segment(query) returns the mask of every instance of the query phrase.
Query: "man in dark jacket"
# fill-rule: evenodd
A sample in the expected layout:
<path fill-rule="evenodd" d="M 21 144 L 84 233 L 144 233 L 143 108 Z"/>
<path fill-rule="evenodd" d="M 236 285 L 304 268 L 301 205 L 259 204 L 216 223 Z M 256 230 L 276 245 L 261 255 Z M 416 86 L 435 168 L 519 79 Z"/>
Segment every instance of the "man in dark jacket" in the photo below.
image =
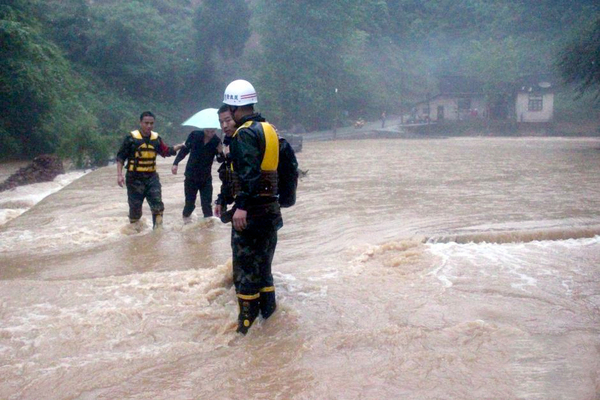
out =
<path fill-rule="evenodd" d="M 179 144 L 172 147 L 165 145 L 158 133 L 152 131 L 155 120 L 155 115 L 147 110 L 140 115 L 140 129 L 132 131 L 125 138 L 117 155 L 117 182 L 119 186 L 123 187 L 126 181 L 129 207 L 129 218 L 131 223 L 135 223 L 141 218 L 143 202 L 146 198 L 151 210 L 153 219 L 153 229 L 162 226 L 162 216 L 164 209 L 162 199 L 161 186 L 156 165 L 156 156 L 168 157 L 175 154 L 184 144 Z M 126 179 L 123 175 L 123 168 L 126 161 Z"/>
<path fill-rule="evenodd" d="M 221 218 L 223 212 L 227 211 L 228 205 L 233 203 L 230 173 L 231 175 L 231 162 L 229 148 L 232 137 L 237 128 L 230 111 L 228 105 L 224 104 L 218 109 L 218 115 L 219 121 L 223 135 L 222 150 L 217 157 L 217 161 L 222 164 L 218 167 L 218 172 L 221 183 L 220 191 L 215 202 L 214 212 L 215 216 Z"/>
<path fill-rule="evenodd" d="M 185 173 L 184 189 L 185 195 L 185 205 L 183 211 L 183 219 L 187 222 L 195 208 L 195 204 L 198 192 L 200 192 L 201 207 L 205 218 L 213 215 L 211 207 L 212 199 L 212 176 L 211 171 L 214 158 L 219 152 L 221 141 L 215 134 L 215 129 L 193 130 L 189 135 L 184 146 L 177 155 L 172 166 L 172 173 L 177 175 L 179 162 L 189 154 L 191 154 L 186 166 Z"/>
<path fill-rule="evenodd" d="M 275 291 L 271 266 L 277 242 L 277 230 L 282 227 L 283 223 L 277 196 L 277 169 L 279 158 L 279 143 L 278 136 L 273 126 L 266 122 L 259 114 L 254 112 L 253 104 L 257 103 L 257 96 L 252 84 L 243 80 L 235 80 L 225 89 L 224 102 L 229 108 L 238 128 L 231 138 L 230 153 L 233 175 L 232 189 L 234 202 L 232 222 L 233 227 L 231 242 L 233 257 L 233 277 L 240 309 L 237 331 L 245 335 L 259 313 L 266 319 L 276 310 Z"/>

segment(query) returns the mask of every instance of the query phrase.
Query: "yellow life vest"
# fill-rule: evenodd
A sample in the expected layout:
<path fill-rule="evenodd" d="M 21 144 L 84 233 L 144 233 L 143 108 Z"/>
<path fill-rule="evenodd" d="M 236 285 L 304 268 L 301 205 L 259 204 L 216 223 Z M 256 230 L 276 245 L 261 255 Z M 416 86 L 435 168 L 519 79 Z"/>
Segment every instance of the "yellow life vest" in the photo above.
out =
<path fill-rule="evenodd" d="M 131 132 L 136 148 L 133 160 L 129 160 L 128 165 L 128 171 L 137 172 L 156 172 L 156 160 L 158 148 L 160 145 L 158 138 L 159 137 L 158 133 L 152 131 L 148 143 L 144 139 L 139 130 L 136 130 Z"/>
<path fill-rule="evenodd" d="M 259 196 L 276 196 L 278 184 L 277 169 L 279 161 L 279 137 L 273 126 L 265 122 L 255 122 L 260 124 L 262 132 L 265 138 L 265 149 L 261 165 L 261 176 L 259 180 L 259 187 L 258 192 Z M 233 196 L 234 198 L 241 189 L 238 174 L 233 171 L 233 163 L 231 163 L 231 179 Z M 236 130 L 232 137 L 234 138 L 238 133 L 240 129 L 248 128 L 256 121 L 247 121 Z"/>

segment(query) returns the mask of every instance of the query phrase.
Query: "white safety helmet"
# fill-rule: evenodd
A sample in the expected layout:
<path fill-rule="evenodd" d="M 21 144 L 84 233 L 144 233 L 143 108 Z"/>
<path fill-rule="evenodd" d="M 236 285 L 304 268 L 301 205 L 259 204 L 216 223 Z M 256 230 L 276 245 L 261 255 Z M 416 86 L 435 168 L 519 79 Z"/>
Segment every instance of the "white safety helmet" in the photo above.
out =
<path fill-rule="evenodd" d="M 236 80 L 230 83 L 225 90 L 224 94 L 224 98 L 223 102 L 228 105 L 235 106 L 242 106 L 252 104 L 256 104 L 258 101 L 256 92 L 253 86 L 248 81 L 239 79 L 241 80 Z"/>

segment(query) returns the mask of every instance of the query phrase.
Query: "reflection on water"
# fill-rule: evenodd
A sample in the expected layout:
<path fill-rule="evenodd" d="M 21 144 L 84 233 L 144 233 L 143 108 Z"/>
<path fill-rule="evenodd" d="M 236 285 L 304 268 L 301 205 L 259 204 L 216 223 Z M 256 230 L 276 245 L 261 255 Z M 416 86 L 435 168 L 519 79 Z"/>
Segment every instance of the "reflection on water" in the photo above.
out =
<path fill-rule="evenodd" d="M 229 226 L 196 217 L 191 225 L 182 224 L 183 177 L 169 174 L 170 160 L 161 161 L 160 169 L 166 213 L 164 230 L 152 232 L 149 209 L 144 205 L 145 222 L 134 231 L 128 224 L 125 191 L 117 186 L 113 167 L 93 171 L 45 198 L 27 212 L 0 226 L 0 398 L 172 398 L 393 398 L 416 399 L 462 398 L 593 399 L 600 391 L 600 271 L 600 142 L 593 139 L 471 139 L 309 142 L 297 157 L 308 174 L 300 183 L 297 206 L 286 210 L 274 263 L 274 274 L 280 308 L 268 322 L 260 320 L 244 339 L 235 334 L 236 304 L 231 279 Z M 2 196 L 0 202 L 17 206 L 24 196 Z"/>

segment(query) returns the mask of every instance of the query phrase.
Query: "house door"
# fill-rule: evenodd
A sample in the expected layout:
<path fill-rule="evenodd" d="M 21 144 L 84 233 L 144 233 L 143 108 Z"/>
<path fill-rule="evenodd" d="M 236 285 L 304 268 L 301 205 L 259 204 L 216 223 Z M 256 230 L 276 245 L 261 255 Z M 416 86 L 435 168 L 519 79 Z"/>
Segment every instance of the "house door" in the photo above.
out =
<path fill-rule="evenodd" d="M 437 120 L 440 121 L 444 120 L 444 106 L 441 106 L 441 105 L 437 107 Z"/>

